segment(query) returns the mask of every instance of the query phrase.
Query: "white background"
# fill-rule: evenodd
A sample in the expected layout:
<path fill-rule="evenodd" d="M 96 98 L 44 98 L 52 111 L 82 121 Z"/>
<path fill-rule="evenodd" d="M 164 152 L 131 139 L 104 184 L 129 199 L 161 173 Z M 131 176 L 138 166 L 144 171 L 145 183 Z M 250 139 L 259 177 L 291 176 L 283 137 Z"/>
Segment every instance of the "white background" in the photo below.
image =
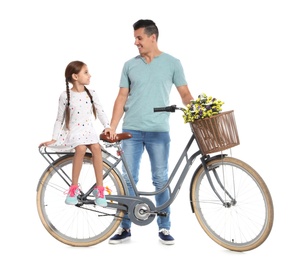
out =
<path fill-rule="evenodd" d="M 104 259 L 123 257 L 134 259 L 150 259 L 180 256 L 203 259 L 215 258 L 234 259 L 254 259 L 262 257 L 288 257 L 293 255 L 300 259 L 302 255 L 300 249 L 302 237 L 302 169 L 301 165 L 302 129 L 301 99 L 303 59 L 302 2 L 290 0 L 235 1 L 157 0 L 150 1 L 124 0 L 111 1 L 77 0 L 47 1 L 26 0 L 1 1 L 0 8 L 1 44 L 0 48 L 1 96 L 1 130 L 2 142 L 1 157 L 2 167 L 0 231 L 2 237 L 0 259 L 16 259 L 17 255 L 33 259 L 73 259 L 77 258 Z M 242 253 L 231 252 L 220 247 L 207 237 L 190 211 L 188 185 L 190 177 L 185 183 L 172 209 L 172 234 L 176 240 L 175 246 L 164 246 L 158 242 L 156 221 L 145 227 L 132 226 L 132 242 L 115 246 L 109 245 L 107 241 L 90 248 L 73 248 L 60 243 L 50 236 L 42 226 L 37 214 L 35 200 L 37 183 L 47 164 L 38 152 L 38 143 L 51 139 L 52 129 L 56 115 L 59 94 L 65 89 L 64 72 L 66 65 L 73 60 L 82 60 L 87 64 L 92 75 L 90 87 L 96 89 L 107 113 L 111 117 L 113 103 L 117 94 L 121 70 L 124 62 L 138 54 L 134 41 L 132 24 L 140 18 L 154 20 L 160 29 L 159 49 L 181 59 L 192 94 L 196 98 L 202 91 L 224 101 L 223 110 L 235 110 L 241 144 L 233 149 L 233 155 L 247 162 L 259 172 L 266 182 L 271 192 L 275 208 L 275 219 L 273 229 L 267 241 L 257 249 Z M 181 114 L 172 114 L 172 147 L 171 160 L 173 164 L 190 131 L 188 125 L 183 124 Z M 150 183 L 149 165 L 144 161 L 141 177 L 141 186 Z M 182 104 L 174 88 L 171 95 L 171 104 Z"/>

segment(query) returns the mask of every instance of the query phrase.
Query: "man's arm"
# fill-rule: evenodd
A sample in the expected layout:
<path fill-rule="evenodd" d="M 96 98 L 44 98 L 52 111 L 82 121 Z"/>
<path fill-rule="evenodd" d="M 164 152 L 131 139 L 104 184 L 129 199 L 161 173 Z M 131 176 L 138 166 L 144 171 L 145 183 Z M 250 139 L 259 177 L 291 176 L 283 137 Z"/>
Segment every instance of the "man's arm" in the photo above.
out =
<path fill-rule="evenodd" d="M 185 85 L 177 87 L 177 89 L 179 93 L 182 100 L 182 102 L 185 106 L 190 103 L 191 100 L 193 100 L 193 98 L 191 94 L 187 85 Z"/>
<path fill-rule="evenodd" d="M 115 131 L 124 113 L 124 107 L 128 97 L 129 92 L 129 88 L 120 88 L 119 92 L 114 104 L 111 122 L 110 124 L 112 129 Z"/>

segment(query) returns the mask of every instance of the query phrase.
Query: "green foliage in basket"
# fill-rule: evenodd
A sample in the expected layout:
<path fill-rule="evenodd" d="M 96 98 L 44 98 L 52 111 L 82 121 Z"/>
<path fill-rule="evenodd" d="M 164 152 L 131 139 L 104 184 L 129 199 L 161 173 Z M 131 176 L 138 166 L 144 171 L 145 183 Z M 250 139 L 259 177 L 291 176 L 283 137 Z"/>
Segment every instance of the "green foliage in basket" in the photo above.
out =
<path fill-rule="evenodd" d="M 211 96 L 207 96 L 205 93 L 201 93 L 196 100 L 192 100 L 191 103 L 187 105 L 186 109 L 183 110 L 184 114 L 183 116 L 184 120 L 184 123 L 194 122 L 196 120 L 209 117 L 216 115 L 222 111 L 222 105 L 225 103 Z"/>

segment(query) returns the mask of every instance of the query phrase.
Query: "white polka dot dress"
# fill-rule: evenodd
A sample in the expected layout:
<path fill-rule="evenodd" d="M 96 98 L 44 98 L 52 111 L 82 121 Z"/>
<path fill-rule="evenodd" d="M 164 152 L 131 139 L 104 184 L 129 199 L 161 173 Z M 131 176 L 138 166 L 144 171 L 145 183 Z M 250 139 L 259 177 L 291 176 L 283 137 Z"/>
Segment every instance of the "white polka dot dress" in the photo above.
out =
<path fill-rule="evenodd" d="M 67 95 L 65 90 L 60 96 L 59 102 L 57 118 L 54 126 L 53 135 L 53 139 L 58 141 L 52 145 L 48 147 L 58 151 L 66 151 L 73 150 L 76 146 L 81 145 L 86 145 L 90 144 L 99 143 L 99 135 L 96 131 L 94 127 L 94 122 L 95 118 L 93 113 L 91 100 L 86 92 L 75 92 L 70 89 L 70 117 L 69 130 L 66 128 L 64 119 L 65 113 L 65 109 L 67 101 Z M 97 116 L 104 128 L 109 128 L 110 126 L 109 121 L 106 115 L 95 91 L 93 90 L 89 90 L 92 96 L 94 104 L 96 108 Z"/>

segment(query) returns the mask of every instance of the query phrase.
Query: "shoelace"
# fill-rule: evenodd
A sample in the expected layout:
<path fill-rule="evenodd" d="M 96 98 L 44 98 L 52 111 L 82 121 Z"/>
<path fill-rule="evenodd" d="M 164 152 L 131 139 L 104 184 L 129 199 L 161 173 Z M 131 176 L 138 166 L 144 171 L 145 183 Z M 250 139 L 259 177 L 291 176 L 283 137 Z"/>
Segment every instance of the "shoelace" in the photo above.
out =
<path fill-rule="evenodd" d="M 119 228 L 116 234 L 121 235 L 123 232 L 124 231 L 130 232 L 125 229 L 120 227 Z"/>
<path fill-rule="evenodd" d="M 97 187 L 98 193 L 98 197 L 104 198 L 104 191 L 106 191 L 110 196 L 112 191 L 108 186 L 105 187 Z"/>
<path fill-rule="evenodd" d="M 170 234 L 169 230 L 162 228 L 164 229 L 160 229 L 159 234 L 161 232 L 165 235 L 170 235 Z"/>
<path fill-rule="evenodd" d="M 97 195 L 98 198 L 104 198 L 104 187 L 97 187 L 98 194 Z"/>
<path fill-rule="evenodd" d="M 65 191 L 64 194 L 68 194 L 69 196 L 74 197 L 74 196 L 79 194 L 79 189 L 78 185 L 74 185 L 70 186 L 69 190 Z"/>

